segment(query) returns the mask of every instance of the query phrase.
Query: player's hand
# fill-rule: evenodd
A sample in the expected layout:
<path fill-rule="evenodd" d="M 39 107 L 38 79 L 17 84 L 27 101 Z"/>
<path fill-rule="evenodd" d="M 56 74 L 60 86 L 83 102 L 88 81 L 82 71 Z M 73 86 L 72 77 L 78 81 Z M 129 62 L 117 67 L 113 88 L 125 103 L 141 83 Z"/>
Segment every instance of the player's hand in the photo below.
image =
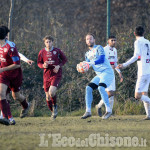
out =
<path fill-rule="evenodd" d="M 120 81 L 121 82 L 123 82 L 123 77 L 121 73 L 119 73 Z"/>
<path fill-rule="evenodd" d="M 0 68 L 0 73 L 4 72 L 4 68 Z"/>
<path fill-rule="evenodd" d="M 43 68 L 48 68 L 48 62 L 46 60 L 43 65 Z"/>
<path fill-rule="evenodd" d="M 54 73 L 57 73 L 59 70 L 60 66 L 58 65 L 54 65 L 55 68 L 53 70 Z"/>
<path fill-rule="evenodd" d="M 82 61 L 84 62 L 90 65 L 88 66 L 90 67 L 92 66 L 96 64 L 95 63 L 94 61 L 86 62 L 88 61 Z"/>
<path fill-rule="evenodd" d="M 123 69 L 123 64 L 117 64 L 119 65 L 115 68 L 119 69 Z"/>
<path fill-rule="evenodd" d="M 35 62 L 31 60 L 27 60 L 27 62 L 30 66 L 31 65 Z"/>

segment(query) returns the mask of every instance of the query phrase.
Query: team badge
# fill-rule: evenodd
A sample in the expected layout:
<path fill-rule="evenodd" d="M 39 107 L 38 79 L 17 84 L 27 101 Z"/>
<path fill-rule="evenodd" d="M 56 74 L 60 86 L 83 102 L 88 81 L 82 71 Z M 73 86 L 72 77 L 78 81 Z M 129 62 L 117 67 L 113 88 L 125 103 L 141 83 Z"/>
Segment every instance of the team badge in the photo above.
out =
<path fill-rule="evenodd" d="M 57 52 L 55 51 L 53 51 L 54 56 Z"/>
<path fill-rule="evenodd" d="M 7 48 L 4 48 L 4 52 L 7 52 Z"/>
<path fill-rule="evenodd" d="M 14 48 L 11 48 L 12 53 L 14 50 Z"/>

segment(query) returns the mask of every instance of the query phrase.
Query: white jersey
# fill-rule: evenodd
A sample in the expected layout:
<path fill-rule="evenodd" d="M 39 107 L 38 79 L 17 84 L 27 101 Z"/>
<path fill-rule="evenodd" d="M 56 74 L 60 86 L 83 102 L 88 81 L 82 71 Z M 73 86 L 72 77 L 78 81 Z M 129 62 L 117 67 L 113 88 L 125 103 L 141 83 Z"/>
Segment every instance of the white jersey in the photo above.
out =
<path fill-rule="evenodd" d="M 117 56 L 117 51 L 115 47 L 111 47 L 108 45 L 104 47 L 104 49 L 106 57 L 109 61 L 111 65 L 115 65 L 117 62 L 118 61 Z"/>
<path fill-rule="evenodd" d="M 150 74 L 150 41 L 144 38 L 145 37 L 141 37 L 137 39 L 134 43 L 134 56 L 137 55 L 138 55 L 138 59 L 139 58 L 137 62 L 138 68 L 138 76 L 140 76 Z"/>

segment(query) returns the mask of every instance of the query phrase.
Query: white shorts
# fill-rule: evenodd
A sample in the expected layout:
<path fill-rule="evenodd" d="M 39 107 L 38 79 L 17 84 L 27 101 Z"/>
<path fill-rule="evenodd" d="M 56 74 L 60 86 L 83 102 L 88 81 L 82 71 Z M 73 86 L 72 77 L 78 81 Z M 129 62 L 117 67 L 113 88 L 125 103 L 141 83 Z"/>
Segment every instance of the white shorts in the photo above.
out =
<path fill-rule="evenodd" d="M 150 74 L 147 75 L 139 76 L 137 80 L 136 85 L 135 92 L 148 92 L 148 90 L 150 82 Z"/>
<path fill-rule="evenodd" d="M 106 91 L 116 91 L 115 78 L 115 76 L 110 86 L 106 88 Z"/>

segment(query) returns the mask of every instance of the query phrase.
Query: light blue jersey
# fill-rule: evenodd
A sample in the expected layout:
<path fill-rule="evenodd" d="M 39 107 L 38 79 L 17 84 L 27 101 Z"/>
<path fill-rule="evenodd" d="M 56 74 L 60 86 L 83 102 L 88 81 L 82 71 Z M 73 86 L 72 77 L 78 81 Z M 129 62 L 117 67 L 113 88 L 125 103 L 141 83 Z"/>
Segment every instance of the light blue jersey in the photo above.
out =
<path fill-rule="evenodd" d="M 93 46 L 92 50 L 87 51 L 85 55 L 85 58 L 87 62 L 97 61 L 101 55 L 105 55 L 104 48 L 100 45 L 94 45 L 94 48 Z M 94 65 L 92 66 L 97 75 L 98 75 L 105 70 L 105 72 L 107 68 L 109 71 L 109 69 L 113 71 L 111 66 L 107 58 L 105 56 L 104 62 L 99 64 Z"/>
<path fill-rule="evenodd" d="M 111 112 L 108 96 L 107 91 L 106 93 L 105 88 L 109 87 L 109 86 L 113 80 L 114 76 L 114 72 L 111 66 L 109 61 L 108 60 L 105 56 L 105 53 L 103 47 L 100 45 L 94 45 L 94 47 L 85 54 L 85 58 L 87 62 L 92 62 L 92 64 L 96 64 L 92 66 L 97 75 L 97 76 L 94 77 L 86 88 L 86 93 L 85 97 L 86 103 L 86 112 L 91 112 L 91 105 L 93 100 L 93 96 L 92 92 L 95 87 L 97 87 L 99 91 L 104 102 L 106 108 L 106 112 Z"/>

